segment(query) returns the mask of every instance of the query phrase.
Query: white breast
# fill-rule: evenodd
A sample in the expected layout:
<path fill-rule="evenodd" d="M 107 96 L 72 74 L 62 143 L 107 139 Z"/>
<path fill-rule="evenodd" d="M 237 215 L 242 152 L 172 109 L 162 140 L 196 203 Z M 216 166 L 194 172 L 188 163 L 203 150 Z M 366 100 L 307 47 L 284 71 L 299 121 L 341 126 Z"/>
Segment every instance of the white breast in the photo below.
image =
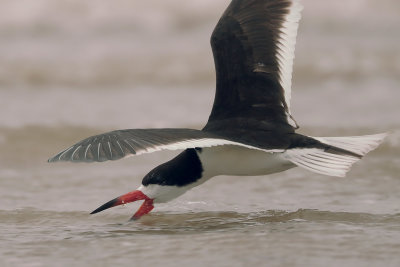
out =
<path fill-rule="evenodd" d="M 201 149 L 203 150 L 197 152 L 203 167 L 203 177 L 212 177 L 218 175 L 252 176 L 259 175 L 265 175 L 286 170 L 295 167 L 296 165 L 282 157 L 282 153 L 272 153 L 231 145 L 224 146 L 221 146 L 206 148 Z"/>

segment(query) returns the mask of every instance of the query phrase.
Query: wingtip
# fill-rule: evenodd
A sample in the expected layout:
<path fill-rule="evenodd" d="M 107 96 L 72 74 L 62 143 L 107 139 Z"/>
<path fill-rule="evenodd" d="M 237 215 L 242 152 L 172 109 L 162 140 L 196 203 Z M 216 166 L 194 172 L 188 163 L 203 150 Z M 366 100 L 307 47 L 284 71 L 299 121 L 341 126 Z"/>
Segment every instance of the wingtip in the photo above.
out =
<path fill-rule="evenodd" d="M 48 158 L 47 162 L 49 163 L 53 163 L 63 160 L 61 159 L 60 158 L 58 153 L 57 155 L 56 155 L 52 157 Z"/>

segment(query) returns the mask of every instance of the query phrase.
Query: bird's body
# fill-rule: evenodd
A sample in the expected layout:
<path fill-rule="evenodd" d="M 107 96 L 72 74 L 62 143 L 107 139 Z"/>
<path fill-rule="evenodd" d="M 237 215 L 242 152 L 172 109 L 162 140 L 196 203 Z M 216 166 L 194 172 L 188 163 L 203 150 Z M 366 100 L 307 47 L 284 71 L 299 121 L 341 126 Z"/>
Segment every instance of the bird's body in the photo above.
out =
<path fill-rule="evenodd" d="M 265 152 L 238 146 L 227 145 L 198 149 L 188 149 L 181 153 L 176 157 L 170 161 L 157 167 L 146 176 L 143 181 L 144 186 L 139 189 L 150 197 L 155 197 L 155 203 L 162 203 L 167 202 L 181 195 L 190 189 L 203 183 L 213 177 L 220 175 L 245 176 L 255 176 L 266 175 L 286 170 L 297 166 L 284 158 L 282 152 L 272 153 L 265 153 Z M 154 173 L 164 173 L 160 181 Z M 161 171 L 160 168 L 165 168 L 167 171 Z M 167 173 L 168 171 L 172 174 Z"/>
<path fill-rule="evenodd" d="M 296 133 L 298 126 L 290 111 L 291 80 L 295 46 L 298 24 L 302 7 L 297 0 L 233 0 L 219 21 L 211 37 L 217 79 L 214 104 L 208 122 L 202 130 L 184 129 L 141 129 L 119 130 L 87 138 L 54 156 L 49 162 L 60 161 L 85 162 L 115 160 L 134 155 L 167 149 L 171 150 L 180 149 L 185 150 L 171 160 L 158 166 L 146 175 L 138 189 L 108 202 L 94 211 L 95 213 L 114 206 L 138 200 L 144 200 L 143 204 L 132 218 L 137 219 L 151 211 L 154 203 L 168 202 L 215 176 L 222 175 L 248 176 L 263 175 L 279 172 L 298 166 L 317 173 L 334 176 L 344 176 L 353 164 L 379 145 L 384 138 L 385 134 L 349 137 L 312 137 Z"/>
<path fill-rule="evenodd" d="M 262 151 L 236 146 L 217 146 L 219 147 L 205 148 L 201 151 L 197 152 L 202 164 L 203 164 L 204 174 L 207 177 L 211 177 L 219 175 L 246 176 L 257 176 L 266 175 L 287 170 L 296 166 L 296 165 L 284 158 L 282 152 L 270 153 L 266 153 Z"/>

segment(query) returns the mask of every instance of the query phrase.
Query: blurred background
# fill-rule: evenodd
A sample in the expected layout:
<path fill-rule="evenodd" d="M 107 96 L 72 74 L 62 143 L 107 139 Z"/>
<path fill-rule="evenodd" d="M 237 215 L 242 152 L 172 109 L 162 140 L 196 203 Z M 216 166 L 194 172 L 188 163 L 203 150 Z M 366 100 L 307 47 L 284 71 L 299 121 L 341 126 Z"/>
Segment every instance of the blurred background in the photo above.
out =
<path fill-rule="evenodd" d="M 49 252 L 46 249 L 51 243 L 54 256 L 63 259 L 60 264 L 73 263 L 72 254 L 76 259 L 98 259 L 99 250 L 108 260 L 122 254 L 85 242 L 115 234 L 113 231 L 120 227 L 109 223 L 123 221 L 134 211 L 130 209 L 117 209 L 88 221 L 87 213 L 109 199 L 136 188 L 144 174 L 161 162 L 170 159 L 176 152 L 164 152 L 106 164 L 46 164 L 47 158 L 87 136 L 119 128 L 192 127 L 201 128 L 205 124 L 212 106 L 215 86 L 214 63 L 209 42 L 211 32 L 230 0 L 0 0 L 0 218 L 8 246 L 4 249 L 3 266 L 27 263 L 27 267 L 51 263 L 51 257 L 40 257 Z M 255 244 L 270 244 L 269 249 L 282 257 L 268 259 L 278 266 L 284 256 L 287 264 L 294 266 L 296 262 L 314 264 L 336 259 L 332 263 L 352 263 L 351 266 L 372 266 L 364 264 L 377 262 L 386 266 L 398 266 L 398 243 L 389 237 L 398 236 L 400 194 L 400 2 L 398 0 L 301 0 L 305 8 L 298 33 L 292 87 L 292 113 L 301 127 L 300 132 L 316 136 L 362 135 L 390 131 L 393 133 L 380 148 L 354 167 L 347 180 L 327 178 L 298 169 L 281 174 L 255 178 L 218 177 L 169 205 L 157 207 L 150 222 L 128 227 L 124 235 L 143 229 L 156 235 L 165 225 L 173 225 L 168 231 L 174 233 L 174 224 L 198 232 L 205 227 L 202 223 L 182 225 L 162 214 L 235 210 L 239 214 L 198 214 L 206 222 L 211 218 L 233 223 L 243 219 L 238 229 L 251 225 L 254 221 L 246 221 L 247 212 L 259 212 L 267 209 L 295 212 L 298 209 L 326 210 L 331 214 L 295 213 L 291 218 L 317 222 L 318 226 L 306 224 L 300 227 L 296 223 L 289 237 L 275 236 L 276 240 L 268 243 L 260 236 L 230 229 L 239 236 L 230 235 L 231 243 L 218 244 L 219 251 L 231 251 L 237 241 L 244 242 L 249 234 Z M 239 262 L 248 265 L 263 264 L 255 260 L 264 252 L 250 245 L 244 250 L 248 255 L 236 260 L 233 254 L 211 253 L 203 249 L 204 258 L 219 262 L 219 266 L 235 266 Z M 358 213 L 391 214 L 395 223 L 356 235 L 347 226 L 359 223 L 369 225 L 381 217 L 364 217 Z M 350 241 L 323 242 L 319 238 L 332 231 L 343 231 L 342 224 L 337 227 L 318 223 L 326 217 L 328 222 L 345 221 Z M 172 236 L 157 236 L 157 241 L 140 240 L 152 248 L 159 246 L 161 258 L 168 254 L 164 246 L 175 247 L 166 240 Z M 191 256 L 199 246 L 208 245 L 208 240 L 194 238 L 181 246 L 194 250 L 184 252 Z M 101 246 L 138 248 L 130 240 L 115 238 Z M 130 252 L 145 263 L 160 264 L 152 254 Z M 274 213 L 261 215 L 286 222 L 291 220 Z M 308 230 L 315 232 L 315 238 L 301 236 Z M 310 252 L 322 252 L 318 257 L 310 257 Z M 246 190 L 246 197 L 238 199 L 236 196 Z M 179 253 L 171 258 L 182 263 Z M 276 228 L 268 232 L 271 241 Z M 104 259 L 98 262 L 100 265 L 112 262 Z M 335 212 L 355 212 L 351 216 Z M 285 253 L 291 250 L 297 257 Z M 359 260 L 349 261 L 353 256 Z M 80 249 L 86 247 L 85 254 Z"/>
<path fill-rule="evenodd" d="M 157 0 L 138 1 L 118 0 L 114 1 L 96 0 L 34 0 L 1 0 L 0 23 L 0 127 L 19 127 L 28 125 L 57 126 L 65 124 L 92 127 L 157 127 L 190 125 L 201 127 L 208 117 L 214 94 L 215 82 L 213 61 L 209 40 L 212 30 L 229 1 L 225 0 L 180 1 L 176 0 L 161 1 Z M 400 52 L 399 45 L 400 3 L 395 0 L 350 0 L 345 3 L 334 1 L 303 0 L 304 10 L 299 32 L 294 69 L 293 94 L 293 114 L 302 126 L 339 126 L 392 127 L 398 125 L 398 87 L 400 76 Z"/>

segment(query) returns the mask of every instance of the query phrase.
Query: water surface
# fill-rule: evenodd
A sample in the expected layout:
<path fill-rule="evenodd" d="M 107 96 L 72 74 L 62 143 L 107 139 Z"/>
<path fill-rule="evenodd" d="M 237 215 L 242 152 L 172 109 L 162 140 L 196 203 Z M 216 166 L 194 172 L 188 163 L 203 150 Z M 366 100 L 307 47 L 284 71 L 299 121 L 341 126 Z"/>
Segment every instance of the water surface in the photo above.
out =
<path fill-rule="evenodd" d="M 399 2 L 394 0 L 377 0 L 336 2 L 304 0 L 305 8 L 299 34 L 293 83 L 292 110 L 302 133 L 318 136 L 339 136 L 369 134 L 389 131 L 393 132 L 381 147 L 356 164 L 346 178 L 327 177 L 296 168 L 285 172 L 264 177 L 217 177 L 170 203 L 158 205 L 151 214 L 134 223 L 128 221 L 140 203 L 114 208 L 95 215 L 88 214 L 103 203 L 117 196 L 137 188 L 143 176 L 155 166 L 173 157 L 178 152 L 163 152 L 98 164 L 46 163 L 47 158 L 75 142 L 88 136 L 115 129 L 155 127 L 186 127 L 201 128 L 209 114 L 214 94 L 214 69 L 209 42 L 210 33 L 228 1 L 203 0 L 199 1 L 162 0 L 136 1 L 61 0 L 23 1 L 3 0 L 0 14 L 0 266 L 108 266 L 112 265 L 157 266 L 400 266 L 400 163 L 399 154 L 400 138 L 399 103 L 400 65 Z"/>

